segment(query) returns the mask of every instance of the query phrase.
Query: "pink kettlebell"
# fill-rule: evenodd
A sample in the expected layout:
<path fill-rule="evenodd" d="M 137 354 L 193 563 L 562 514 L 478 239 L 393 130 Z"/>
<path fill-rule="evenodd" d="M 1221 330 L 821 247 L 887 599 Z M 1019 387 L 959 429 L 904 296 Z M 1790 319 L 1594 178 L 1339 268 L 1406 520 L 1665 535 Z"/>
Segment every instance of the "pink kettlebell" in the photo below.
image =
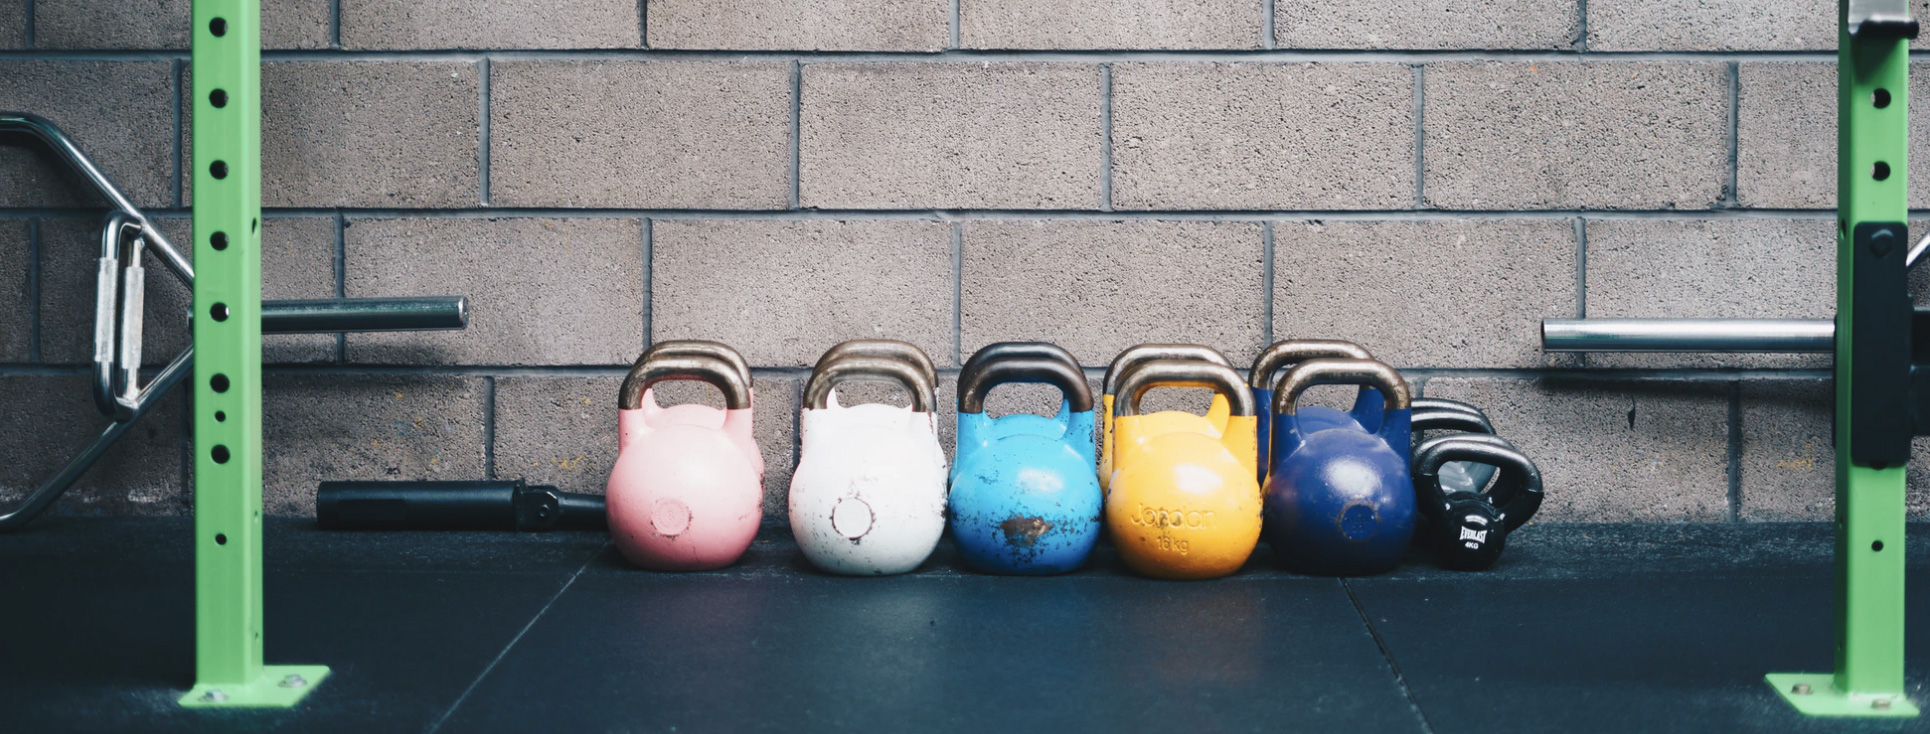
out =
<path fill-rule="evenodd" d="M 761 523 L 763 461 L 752 432 L 752 383 L 748 367 L 736 350 L 717 342 L 666 341 L 643 353 L 623 382 L 619 399 L 619 454 L 606 488 L 608 523 L 617 547 L 628 561 L 644 569 L 673 571 L 715 569 L 732 564 L 747 550 Z M 659 407 L 652 391 L 657 382 L 696 379 L 721 390 L 728 409 L 722 410 L 699 404 Z"/>

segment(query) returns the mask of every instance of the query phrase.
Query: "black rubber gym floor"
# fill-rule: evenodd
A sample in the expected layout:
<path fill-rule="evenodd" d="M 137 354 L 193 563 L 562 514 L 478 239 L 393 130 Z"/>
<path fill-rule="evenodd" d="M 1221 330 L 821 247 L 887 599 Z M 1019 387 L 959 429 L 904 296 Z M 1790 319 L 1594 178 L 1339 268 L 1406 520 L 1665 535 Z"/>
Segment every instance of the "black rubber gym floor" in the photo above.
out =
<path fill-rule="evenodd" d="M 270 522 L 265 553 L 267 662 L 331 665 L 334 673 L 295 710 L 188 711 L 174 703 L 193 681 L 191 519 L 49 518 L 0 542 L 0 732 L 308 731 L 331 732 L 1087 731 L 1693 732 L 1930 731 L 1930 721 L 1809 720 L 1789 710 L 1760 679 L 1765 672 L 1827 671 L 1831 667 L 1833 569 L 1828 525 L 1538 525 L 1518 533 L 1498 568 L 1482 575 L 1438 571 L 1418 557 L 1394 574 L 1343 581 L 1274 571 L 1264 547 L 1241 575 L 1211 582 L 1165 582 L 1131 577 L 1105 548 L 1083 572 L 1045 579 L 984 576 L 960 569 L 946 545 L 914 575 L 843 579 L 811 571 L 782 531 L 760 539 L 743 562 L 722 572 L 672 575 L 625 568 L 600 533 L 324 533 L 297 519 Z M 1930 526 L 1911 527 L 1907 682 L 1919 706 L 1930 674 Z"/>

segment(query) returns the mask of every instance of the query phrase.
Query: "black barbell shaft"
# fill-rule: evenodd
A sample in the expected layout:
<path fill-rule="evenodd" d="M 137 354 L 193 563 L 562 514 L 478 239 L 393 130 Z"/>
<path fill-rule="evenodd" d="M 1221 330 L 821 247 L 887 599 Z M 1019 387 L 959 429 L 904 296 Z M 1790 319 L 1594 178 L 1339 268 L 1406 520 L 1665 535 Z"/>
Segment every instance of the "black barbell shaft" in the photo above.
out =
<path fill-rule="evenodd" d="M 452 330 L 465 329 L 469 317 L 466 296 L 430 296 L 426 297 L 334 299 L 263 301 L 262 306 L 262 332 L 267 333 L 313 333 L 322 332 Z"/>

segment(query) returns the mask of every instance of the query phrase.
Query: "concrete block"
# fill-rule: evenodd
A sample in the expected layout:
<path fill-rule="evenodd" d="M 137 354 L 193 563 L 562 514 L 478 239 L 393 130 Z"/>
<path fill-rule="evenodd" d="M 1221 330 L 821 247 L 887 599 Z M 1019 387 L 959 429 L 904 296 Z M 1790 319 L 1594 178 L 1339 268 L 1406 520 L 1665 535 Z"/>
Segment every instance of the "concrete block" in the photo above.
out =
<path fill-rule="evenodd" d="M 1080 0 L 1065 2 L 1031 2 L 1027 0 L 960 0 L 958 7 L 961 47 L 987 49 L 1250 49 L 1260 48 L 1265 10 L 1259 0 Z"/>
<path fill-rule="evenodd" d="M 1745 380 L 1741 387 L 1738 517 L 1752 521 L 1827 521 L 1834 517 L 1834 448 L 1832 430 L 1834 392 L 1831 380 Z"/>
<path fill-rule="evenodd" d="M 1543 318 L 1573 318 L 1576 314 L 1576 250 L 1572 222 L 1565 219 L 1459 220 L 1282 222 L 1274 225 L 1274 338 L 1338 338 L 1360 343 L 1381 360 L 1400 367 L 1509 368 L 1572 366 L 1575 358 L 1541 353 L 1538 324 Z"/>
<path fill-rule="evenodd" d="M 603 494 L 617 455 L 617 398 L 622 378 L 617 376 L 591 377 L 506 377 L 496 379 L 496 472 L 502 478 L 522 477 L 533 483 L 550 484 L 567 491 Z M 756 374 L 753 430 L 765 463 L 764 525 L 787 525 L 788 486 L 794 463 L 797 380 L 785 375 Z M 714 389 L 697 383 L 670 383 L 657 392 L 659 403 L 665 406 L 696 402 L 721 408 L 724 404 Z"/>
<path fill-rule="evenodd" d="M 28 315 L 32 313 L 32 294 L 29 281 L 33 256 L 31 222 L 24 219 L 0 220 L 0 312 L 8 315 L 0 320 L 0 362 L 24 363 L 30 361 L 34 324 Z"/>
<path fill-rule="evenodd" d="M 640 3 L 629 0 L 575 0 L 571 2 L 543 2 L 535 0 L 342 0 L 340 37 L 343 49 L 366 50 L 469 49 L 530 49 L 637 48 L 640 44 Z"/>
<path fill-rule="evenodd" d="M 262 223 L 262 296 L 267 300 L 335 298 L 336 229 L 334 219 L 329 217 L 267 217 Z M 265 363 L 302 363 L 333 362 L 337 356 L 338 336 L 334 334 L 268 334 L 263 336 L 263 358 Z"/>
<path fill-rule="evenodd" d="M 1238 365 L 1251 360 L 1264 341 L 1262 227 L 1249 223 L 1128 221 L 1122 222 L 973 220 L 964 224 L 961 293 L 961 349 L 967 355 L 992 342 L 1043 339 L 1070 350 L 1084 365 L 1103 368 L 1123 349 L 1146 342 L 1204 343 L 1222 350 Z"/>
<path fill-rule="evenodd" d="M 485 378 L 447 375 L 393 375 L 270 374 L 266 377 L 263 402 L 263 442 L 272 449 L 264 453 L 263 511 L 272 515 L 312 515 L 317 482 L 328 480 L 468 480 L 485 478 Z"/>
<path fill-rule="evenodd" d="M 1649 522 L 1722 521 L 1728 517 L 1728 411 L 1732 382 L 1594 381 L 1553 377 L 1540 379 L 1436 377 L 1426 381 L 1425 395 L 1470 401 L 1486 410 L 1498 431 L 1536 462 L 1544 477 L 1546 494 L 1536 522 Z"/>
<path fill-rule="evenodd" d="M 1433 2 L 1379 3 L 1278 2 L 1275 6 L 1276 47 L 1284 49 L 1405 49 L 1428 50 L 1499 49 L 1570 50 L 1579 32 L 1579 5 L 1575 3 L 1544 3 L 1527 0 L 1438 0 Z"/>
<path fill-rule="evenodd" d="M 101 230 L 98 219 L 42 219 L 41 275 L 42 359 L 49 363 L 80 364 L 92 362 L 94 311 Z M 332 217 L 296 218 L 267 218 L 262 225 L 264 299 L 334 298 L 334 229 Z M 163 366 L 190 343 L 191 292 L 153 255 L 143 258 L 146 275 L 142 363 L 152 367 Z M 272 363 L 323 362 L 335 359 L 336 337 L 328 334 L 264 335 L 264 361 Z M 191 222 L 183 216 L 156 220 L 170 241 L 192 262 Z"/>
<path fill-rule="evenodd" d="M 854 338 L 896 338 L 918 345 L 940 365 L 955 364 L 953 332 L 952 226 L 930 221 L 703 221 L 657 220 L 652 224 L 652 341 L 689 338 L 715 339 L 737 348 L 751 364 L 762 366 L 808 366 L 835 343 Z"/>
<path fill-rule="evenodd" d="M 780 209 L 788 206 L 791 187 L 791 64 L 784 62 L 645 61 L 539 61 L 500 61 L 491 65 L 491 203 L 500 206 Z"/>
<path fill-rule="evenodd" d="M 1592 51 L 1760 51 L 1835 50 L 1837 36 L 1837 15 L 1835 3 L 1824 0 L 1594 0 L 1588 3 L 1588 49 Z"/>
<path fill-rule="evenodd" d="M 38 0 L 34 3 L 36 47 L 50 49 L 135 49 L 182 50 L 190 47 L 191 0 L 125 0 L 117 2 L 98 2 L 91 0 Z M 317 49 L 330 47 L 331 0 L 276 0 L 261 4 L 261 28 L 263 49 Z"/>
<path fill-rule="evenodd" d="M 16 502 L 48 479 L 104 429 L 108 421 L 95 409 L 87 376 L 0 376 L 0 443 L 0 505 L 11 511 Z M 181 395 L 168 396 L 131 429 L 48 510 L 49 514 L 80 515 L 179 514 L 190 510 L 189 494 L 183 491 Z"/>
<path fill-rule="evenodd" d="M 1837 77 L 1835 63 L 1744 63 L 1739 65 L 1737 202 L 1748 207 L 1833 209 L 1836 205 L 1836 103 Z M 1910 113 L 1914 119 L 1930 113 L 1930 102 L 1918 97 L 1930 95 L 1930 64 L 1913 64 Z M 1916 181 L 1930 180 L 1930 141 L 1919 135 L 1911 137 L 1909 179 Z M 1930 207 L 1930 190 L 1912 186 L 1909 198 L 1911 208 Z"/>
<path fill-rule="evenodd" d="M 375 363 L 518 365 L 543 364 L 621 365 L 633 361 L 643 348 L 643 234 L 638 219 L 447 218 L 425 219 L 354 218 L 345 233 L 345 287 L 348 297 L 423 295 L 466 295 L 470 298 L 471 322 L 465 331 L 350 334 L 347 355 L 352 362 Z"/>
<path fill-rule="evenodd" d="M 12 49 L 25 48 L 27 44 L 26 33 L 28 10 L 26 4 L 27 0 L 0 0 L 0 49 Z"/>
<path fill-rule="evenodd" d="M 804 65 L 799 159 L 802 204 L 807 207 L 837 209 L 952 208 L 1091 209 L 1102 204 L 1101 71 L 1093 64 L 1053 63 L 1004 63 L 856 64 L 828 63 Z"/>
<path fill-rule="evenodd" d="M 475 207 L 480 197 L 478 71 L 475 63 L 435 61 L 273 61 L 263 64 L 263 205 L 293 207 Z M 191 147 L 184 142 L 184 160 L 191 161 Z"/>
<path fill-rule="evenodd" d="M 1412 207 L 1415 201 L 1414 71 L 1405 65 L 1373 63 L 1234 64 L 1217 63 L 1121 63 L 1113 69 L 1113 202 L 1120 209 L 1395 209 Z"/>
<path fill-rule="evenodd" d="M 647 31 L 649 47 L 659 49 L 856 51 L 940 51 L 949 45 L 949 4 L 943 0 L 657 0 L 648 5 Z"/>
<path fill-rule="evenodd" d="M 1725 64 L 1669 61 L 1613 62 L 1476 62 L 1431 63 L 1425 70 L 1424 194 L 1427 205 L 1447 209 L 1708 209 L 1721 200 L 1728 170 L 1728 84 Z"/>
<path fill-rule="evenodd" d="M 1835 312 L 1835 243 L 1829 219 L 1750 219 L 1691 221 L 1625 220 L 1588 220 L 1587 225 L 1587 316 L 1594 318 L 1832 318 Z M 1791 368 L 1830 369 L 1830 355 L 1679 354 L 1604 354 L 1587 355 L 1590 367 L 1703 368 Z"/>
<path fill-rule="evenodd" d="M 138 207 L 171 206 L 175 200 L 175 78 L 172 61 L 146 61 L 0 60 L 0 109 L 31 112 L 46 117 L 62 129 Z M 104 204 L 86 183 L 42 145 L 35 143 L 0 146 L 0 207 L 90 207 Z"/>

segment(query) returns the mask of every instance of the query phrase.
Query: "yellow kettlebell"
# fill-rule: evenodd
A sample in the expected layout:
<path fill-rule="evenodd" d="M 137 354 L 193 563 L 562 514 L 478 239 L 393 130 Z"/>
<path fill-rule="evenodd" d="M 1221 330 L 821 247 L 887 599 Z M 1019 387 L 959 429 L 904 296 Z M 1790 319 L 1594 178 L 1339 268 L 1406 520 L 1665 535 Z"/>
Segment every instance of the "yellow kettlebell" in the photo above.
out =
<path fill-rule="evenodd" d="M 1181 579 L 1215 578 L 1235 573 L 1251 555 L 1261 534 L 1263 500 L 1256 476 L 1256 405 L 1242 378 L 1228 366 L 1192 359 L 1153 359 L 1126 369 L 1118 382 L 1119 399 L 1111 415 L 1115 433 L 1115 470 L 1105 505 L 1105 524 L 1123 561 L 1136 572 L 1157 577 Z M 1229 407 L 1222 428 L 1207 417 L 1175 410 L 1141 416 L 1140 403 L 1144 393 L 1158 386 L 1212 388 Z"/>
<path fill-rule="evenodd" d="M 1120 378 L 1127 369 L 1149 360 L 1158 359 L 1186 359 L 1201 360 L 1230 367 L 1230 361 L 1218 350 L 1202 345 L 1180 344 L 1141 344 L 1122 351 L 1111 363 L 1102 382 L 1101 411 L 1104 421 L 1099 452 L 1098 476 L 1102 491 L 1109 491 L 1113 472 L 1114 434 L 1112 415 Z M 1224 431 L 1228 414 L 1228 404 L 1226 398 L 1215 394 L 1205 416 L 1217 431 Z"/>

